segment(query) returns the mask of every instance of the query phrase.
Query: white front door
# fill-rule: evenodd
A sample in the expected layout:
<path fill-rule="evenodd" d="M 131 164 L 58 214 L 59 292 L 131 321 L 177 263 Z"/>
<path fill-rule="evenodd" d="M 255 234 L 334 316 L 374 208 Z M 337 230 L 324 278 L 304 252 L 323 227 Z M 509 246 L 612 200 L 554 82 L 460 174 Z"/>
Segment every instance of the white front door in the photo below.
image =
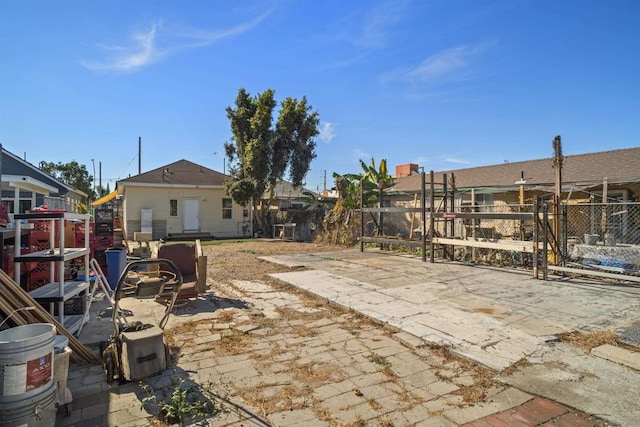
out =
<path fill-rule="evenodd" d="M 199 231 L 199 199 L 183 199 L 183 231 Z"/>

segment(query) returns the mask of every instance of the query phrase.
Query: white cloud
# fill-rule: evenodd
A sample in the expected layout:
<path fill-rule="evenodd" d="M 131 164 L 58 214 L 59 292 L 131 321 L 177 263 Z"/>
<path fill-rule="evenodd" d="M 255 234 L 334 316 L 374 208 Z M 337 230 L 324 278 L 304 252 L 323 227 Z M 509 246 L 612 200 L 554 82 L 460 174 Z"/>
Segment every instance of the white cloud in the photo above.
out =
<path fill-rule="evenodd" d="M 429 56 L 420 64 L 406 73 L 406 78 L 413 80 L 428 81 L 441 76 L 447 75 L 460 69 L 468 67 L 472 58 L 481 53 L 485 48 L 481 45 L 471 46 L 465 45 L 449 49 L 434 55 Z"/>
<path fill-rule="evenodd" d="M 252 20 L 235 26 L 230 28 L 219 30 L 204 30 L 198 29 L 184 30 L 176 33 L 175 36 L 184 38 L 191 41 L 188 47 L 206 47 L 220 40 L 239 35 L 249 31 L 255 27 L 273 12 L 270 10 Z"/>
<path fill-rule="evenodd" d="M 355 41 L 357 45 L 368 48 L 377 48 L 384 47 L 387 42 L 389 27 L 399 22 L 403 16 L 403 12 L 407 2 L 395 0 L 388 0 L 381 3 L 367 13 L 362 28 L 362 34 Z"/>
<path fill-rule="evenodd" d="M 93 70 L 107 70 L 130 71 L 153 63 L 164 55 L 165 51 L 158 49 L 155 42 L 159 24 L 155 22 L 148 31 L 135 33 L 131 36 L 132 41 L 131 45 L 127 47 L 119 46 L 100 46 L 105 50 L 117 52 L 115 55 L 109 57 L 103 62 L 92 62 L 84 61 L 81 65 Z"/>
<path fill-rule="evenodd" d="M 110 53 L 103 61 L 82 61 L 81 64 L 85 67 L 92 70 L 126 71 L 134 71 L 157 62 L 161 58 L 188 49 L 206 47 L 220 40 L 238 35 L 249 31 L 270 15 L 271 10 L 250 21 L 223 30 L 196 30 L 166 31 L 160 23 L 154 23 L 149 30 L 132 34 L 129 45 L 123 46 L 115 46 L 102 44 L 97 46 L 102 50 Z M 163 43 L 163 47 L 159 47 L 160 39 Z"/>
<path fill-rule="evenodd" d="M 335 137 L 335 126 L 332 122 L 321 121 L 319 128 L 319 136 L 318 136 L 320 140 L 326 143 L 330 143 Z"/>
<path fill-rule="evenodd" d="M 458 164 L 469 165 L 473 164 L 471 161 L 454 157 L 448 157 L 444 159 L 446 162 Z"/>
<path fill-rule="evenodd" d="M 445 50 L 429 56 L 419 64 L 415 66 L 402 69 L 396 69 L 384 74 L 380 77 L 380 81 L 384 82 L 397 81 L 402 81 L 419 84 L 432 84 L 447 81 L 456 81 L 469 78 L 477 73 L 476 68 L 476 58 L 488 50 L 492 43 L 480 43 L 471 45 L 462 45 Z"/>

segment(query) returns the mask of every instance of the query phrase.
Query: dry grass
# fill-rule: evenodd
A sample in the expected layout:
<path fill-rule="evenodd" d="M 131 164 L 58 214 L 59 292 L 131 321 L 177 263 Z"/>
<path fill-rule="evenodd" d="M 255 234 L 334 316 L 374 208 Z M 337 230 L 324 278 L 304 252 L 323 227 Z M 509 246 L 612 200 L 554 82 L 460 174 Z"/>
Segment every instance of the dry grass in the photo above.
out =
<path fill-rule="evenodd" d="M 605 331 L 583 333 L 578 331 L 574 331 L 559 335 L 559 339 L 577 346 L 587 351 L 590 351 L 595 348 L 605 344 L 608 344 L 616 346 L 621 344 L 616 333 L 610 329 Z"/>
<path fill-rule="evenodd" d="M 242 353 L 247 351 L 254 339 L 251 335 L 241 333 L 237 331 L 233 331 L 228 335 L 224 336 L 212 347 L 217 355 L 233 355 Z"/>
<path fill-rule="evenodd" d="M 223 309 L 225 310 L 218 311 L 216 314 L 216 321 L 217 321 L 221 323 L 231 323 L 236 315 L 232 309 Z"/>
<path fill-rule="evenodd" d="M 350 422 L 346 423 L 339 424 L 340 427 L 366 427 L 367 424 L 365 420 L 361 418 L 362 417 L 358 415 L 356 419 Z"/>
<path fill-rule="evenodd" d="M 185 322 L 177 325 L 171 328 L 166 328 L 164 331 L 164 335 L 168 343 L 172 346 L 176 346 L 179 341 L 184 341 L 190 337 L 195 336 L 196 326 L 199 324 L 195 322 Z"/>
<path fill-rule="evenodd" d="M 308 407 L 313 403 L 306 396 L 310 395 L 309 390 L 304 390 L 290 384 L 273 386 L 262 384 L 256 386 L 238 389 L 236 394 L 247 402 L 259 408 L 262 416 L 266 418 L 269 414 L 286 410 L 291 411 Z"/>
<path fill-rule="evenodd" d="M 301 364 L 293 361 L 288 364 L 289 372 L 295 379 L 308 386 L 315 387 L 332 382 L 338 382 L 343 380 L 345 376 L 340 366 L 334 363 L 322 362 L 313 362 L 313 361 Z"/>
<path fill-rule="evenodd" d="M 473 380 L 473 384 L 468 386 L 462 386 L 454 393 L 463 397 L 464 402 L 471 404 L 483 401 L 486 397 L 486 392 L 492 387 L 500 385 L 495 379 L 497 372 L 489 368 L 475 364 L 469 360 L 453 355 L 447 346 L 429 345 L 428 347 L 433 354 L 443 359 L 443 368 L 447 368 L 447 364 L 455 366 L 454 370 L 456 373 L 453 378 L 440 378 L 445 381 L 450 381 L 461 374 L 471 374 Z"/>
<path fill-rule="evenodd" d="M 504 375 L 511 375 L 517 371 L 521 368 L 529 366 L 531 366 L 531 365 L 530 361 L 529 363 L 526 358 L 522 358 L 508 367 L 504 369 L 501 373 Z"/>
<path fill-rule="evenodd" d="M 331 420 L 331 412 L 328 408 L 321 406 L 317 405 L 313 407 L 313 412 L 317 415 L 320 420 L 328 421 Z"/>
<path fill-rule="evenodd" d="M 394 425 L 390 418 L 386 415 L 381 417 L 378 420 L 378 426 L 381 427 L 394 427 Z"/>
<path fill-rule="evenodd" d="M 317 335 L 317 331 L 314 330 L 306 327 L 307 326 L 302 325 L 298 325 L 298 326 L 293 327 L 291 333 L 296 336 L 301 337 L 312 337 Z"/>
<path fill-rule="evenodd" d="M 378 410 L 382 407 L 381 406 L 374 398 L 369 398 L 367 401 L 370 407 L 374 410 Z"/>

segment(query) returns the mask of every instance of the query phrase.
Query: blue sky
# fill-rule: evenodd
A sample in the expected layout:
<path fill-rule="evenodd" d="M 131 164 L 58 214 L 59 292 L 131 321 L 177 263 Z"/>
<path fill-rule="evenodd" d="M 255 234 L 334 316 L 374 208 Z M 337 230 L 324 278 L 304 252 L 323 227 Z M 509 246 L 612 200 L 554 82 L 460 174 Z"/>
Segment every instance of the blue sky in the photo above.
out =
<path fill-rule="evenodd" d="M 366 1 L 358 0 L 238 1 L 137 1 L 0 0 L 0 142 L 4 148 L 33 163 L 79 161 L 98 180 L 101 165 L 103 186 L 138 173 L 138 137 L 142 137 L 142 172 L 183 159 L 223 172 L 222 147 L 232 137 L 224 108 L 231 106 L 241 86 L 254 95 L 272 88 L 278 101 L 305 96 L 321 118 L 321 133 L 317 139 L 317 157 L 307 178 L 307 187 L 316 190 L 333 184 L 332 173 L 360 173 L 359 160 L 386 159 L 392 172 L 397 164 L 414 163 L 435 171 L 551 157 L 553 136 L 561 134 L 564 155 L 640 146 L 640 2 L 636 0 L 467 0 Z"/>

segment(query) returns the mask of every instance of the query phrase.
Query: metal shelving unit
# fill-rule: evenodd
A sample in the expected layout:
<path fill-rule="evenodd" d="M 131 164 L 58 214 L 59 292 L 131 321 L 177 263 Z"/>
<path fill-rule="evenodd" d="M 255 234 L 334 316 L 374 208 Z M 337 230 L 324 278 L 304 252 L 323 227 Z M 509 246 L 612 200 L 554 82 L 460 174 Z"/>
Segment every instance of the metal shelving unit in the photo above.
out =
<path fill-rule="evenodd" d="M 48 305 L 50 314 L 71 333 L 77 336 L 89 318 L 89 310 L 92 299 L 90 282 L 89 267 L 90 248 L 89 227 L 90 216 L 86 214 L 78 214 L 63 212 L 41 212 L 43 213 L 14 214 L 16 224 L 15 251 L 14 261 L 16 265 L 15 270 L 16 283 L 20 283 L 20 262 L 50 262 L 50 278 L 48 283 L 29 292 L 30 296 L 44 306 Z M 27 254 L 20 254 L 20 248 L 21 220 L 30 220 L 49 221 L 50 248 Z M 65 224 L 71 221 L 75 222 L 83 221 L 85 226 L 85 246 L 80 248 L 65 247 Z M 73 260 L 80 257 L 84 257 L 84 281 L 75 281 L 65 280 L 65 262 Z M 80 295 L 84 297 L 84 308 L 82 314 L 65 315 L 65 302 Z"/>

